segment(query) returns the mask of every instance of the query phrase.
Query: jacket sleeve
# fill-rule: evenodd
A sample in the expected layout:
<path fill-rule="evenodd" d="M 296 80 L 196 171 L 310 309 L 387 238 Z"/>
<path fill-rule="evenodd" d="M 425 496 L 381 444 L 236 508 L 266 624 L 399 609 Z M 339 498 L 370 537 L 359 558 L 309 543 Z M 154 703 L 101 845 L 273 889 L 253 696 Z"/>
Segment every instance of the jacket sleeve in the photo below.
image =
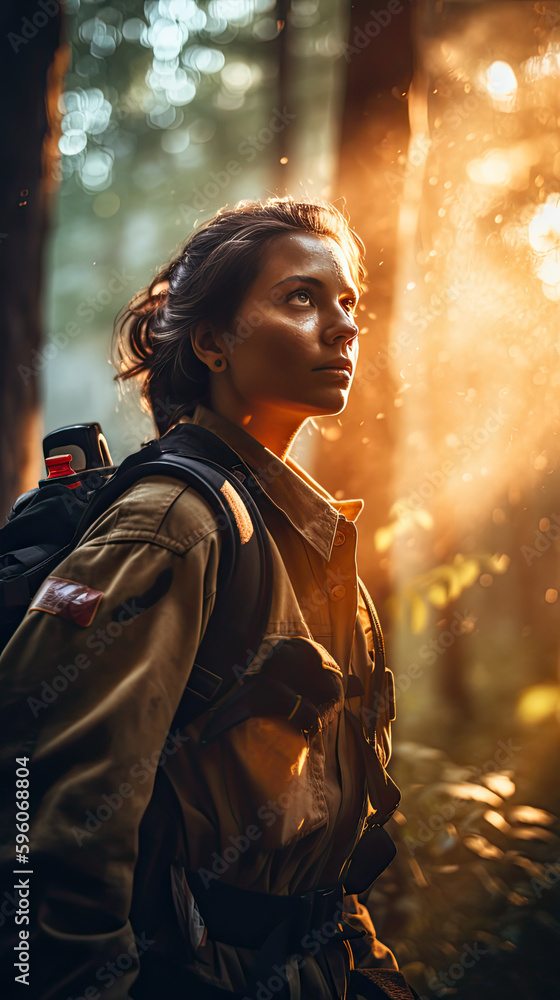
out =
<path fill-rule="evenodd" d="M 351 944 L 354 965 L 355 969 L 366 968 L 381 968 L 398 970 L 398 966 L 393 952 L 377 938 L 375 928 L 370 914 L 366 906 L 359 901 L 357 894 L 345 894 L 343 915 L 345 923 L 357 930 L 364 932 L 363 937 L 352 939 Z"/>
<path fill-rule="evenodd" d="M 53 575 L 102 594 L 90 624 L 85 626 L 57 611 L 30 609 L 0 658 L 3 812 L 0 858 L 6 901 L 1 920 L 3 978 L 13 981 L 19 969 L 12 967 L 20 930 L 29 930 L 29 995 L 34 1000 L 125 999 L 138 972 L 138 956 L 150 943 L 135 937 L 129 919 L 140 822 L 151 796 L 157 767 L 163 759 L 166 736 L 188 678 L 214 602 L 220 543 L 219 531 L 212 510 L 195 491 L 166 477 L 152 477 L 128 491 L 128 497 L 90 530 L 85 541 L 57 566 Z M 29 864 L 15 864 L 15 768 L 23 747 L 30 758 Z M 30 918 L 28 923 L 17 918 L 18 908 Z"/>

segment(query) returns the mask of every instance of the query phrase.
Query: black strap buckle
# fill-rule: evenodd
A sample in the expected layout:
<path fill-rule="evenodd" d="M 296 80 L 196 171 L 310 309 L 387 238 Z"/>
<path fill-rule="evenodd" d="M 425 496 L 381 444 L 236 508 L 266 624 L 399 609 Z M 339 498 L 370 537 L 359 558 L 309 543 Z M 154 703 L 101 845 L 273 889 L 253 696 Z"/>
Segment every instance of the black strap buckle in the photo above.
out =
<path fill-rule="evenodd" d="M 346 893 L 359 894 L 366 892 L 392 861 L 396 854 L 396 847 L 391 837 L 383 827 L 378 825 L 372 825 L 365 828 L 352 855 L 349 868 L 343 880 Z"/>
<path fill-rule="evenodd" d="M 190 674 L 186 689 L 190 693 L 196 695 L 206 701 L 212 701 L 216 695 L 222 683 L 222 678 L 199 664 L 195 663 Z"/>

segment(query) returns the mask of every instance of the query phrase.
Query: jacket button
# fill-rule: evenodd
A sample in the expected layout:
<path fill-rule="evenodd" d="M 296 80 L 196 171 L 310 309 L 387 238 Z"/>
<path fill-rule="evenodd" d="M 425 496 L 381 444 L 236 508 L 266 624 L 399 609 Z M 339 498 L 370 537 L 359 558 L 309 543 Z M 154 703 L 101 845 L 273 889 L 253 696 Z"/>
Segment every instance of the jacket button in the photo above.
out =
<path fill-rule="evenodd" d="M 341 585 L 336 585 L 331 588 L 330 593 L 330 599 L 334 601 L 340 600 L 345 597 L 346 592 L 346 588 Z"/>
<path fill-rule="evenodd" d="M 337 529 L 334 539 L 334 545 L 337 546 L 343 545 L 346 539 L 345 534 L 341 531 Z"/>

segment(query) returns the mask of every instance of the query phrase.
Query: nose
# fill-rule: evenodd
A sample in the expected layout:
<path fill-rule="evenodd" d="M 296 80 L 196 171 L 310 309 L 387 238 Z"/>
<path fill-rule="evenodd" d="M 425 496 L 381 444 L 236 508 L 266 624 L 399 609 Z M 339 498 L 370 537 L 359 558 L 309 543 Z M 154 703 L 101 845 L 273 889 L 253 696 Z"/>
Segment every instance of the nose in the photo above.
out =
<path fill-rule="evenodd" d="M 347 311 L 340 307 L 337 317 L 328 327 L 325 332 L 325 338 L 328 343 L 333 343 L 340 339 L 350 342 L 354 341 L 359 333 L 359 329 L 354 319 Z"/>

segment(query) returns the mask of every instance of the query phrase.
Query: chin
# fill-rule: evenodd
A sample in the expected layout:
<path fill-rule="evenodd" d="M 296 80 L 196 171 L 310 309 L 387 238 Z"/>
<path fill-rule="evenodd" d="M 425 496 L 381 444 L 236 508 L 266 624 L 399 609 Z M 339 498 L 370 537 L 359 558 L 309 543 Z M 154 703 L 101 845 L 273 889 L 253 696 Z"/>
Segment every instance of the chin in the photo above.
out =
<path fill-rule="evenodd" d="M 328 399 L 326 398 L 316 405 L 310 405 L 309 408 L 310 411 L 309 416 L 320 416 L 337 415 L 345 410 L 348 400 L 348 391 L 343 392 L 339 391 L 337 393 L 331 392 Z"/>
<path fill-rule="evenodd" d="M 333 413 L 338 413 L 344 410 L 348 402 L 349 394 L 349 389 L 344 389 L 346 390 L 331 391 L 327 400 L 325 398 L 326 412 Z"/>

